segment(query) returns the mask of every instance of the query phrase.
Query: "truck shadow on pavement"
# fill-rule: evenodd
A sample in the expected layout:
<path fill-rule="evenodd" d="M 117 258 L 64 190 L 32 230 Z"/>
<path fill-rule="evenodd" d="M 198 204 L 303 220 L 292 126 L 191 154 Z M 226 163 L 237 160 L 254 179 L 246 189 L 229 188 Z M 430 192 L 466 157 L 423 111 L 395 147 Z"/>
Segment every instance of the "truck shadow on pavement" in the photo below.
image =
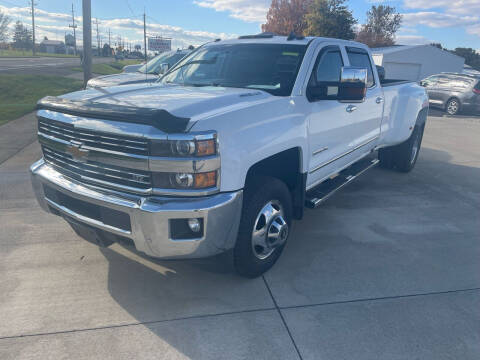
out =
<path fill-rule="evenodd" d="M 224 336 L 228 321 L 216 323 L 217 329 L 207 328 L 203 325 L 190 328 L 179 325 L 183 330 L 178 330 L 170 321 L 194 320 L 199 319 L 208 324 L 219 318 L 207 315 L 246 313 L 253 311 L 274 309 L 274 305 L 262 279 L 248 280 L 233 274 L 227 255 L 201 260 L 168 261 L 152 259 L 130 248 L 116 244 L 109 248 L 99 249 L 109 263 L 108 290 L 113 299 L 134 318 L 154 334 L 188 357 L 195 358 L 208 358 L 215 355 L 206 350 L 217 345 L 204 345 L 202 341 L 221 343 L 237 349 L 240 345 L 234 336 Z M 346 230 L 349 224 L 342 224 L 342 220 L 330 221 L 345 209 L 363 211 L 377 207 L 384 212 L 386 207 L 395 202 L 396 212 L 409 213 L 417 204 L 401 202 L 401 195 L 406 194 L 423 202 L 428 201 L 436 205 L 426 216 L 433 222 L 443 222 L 441 216 L 434 211 L 444 205 L 450 205 L 453 214 L 457 208 L 467 208 L 477 212 L 471 219 L 472 223 L 478 220 L 480 213 L 480 165 L 453 164 L 449 152 L 422 148 L 416 168 L 407 175 L 381 169 L 374 169 L 331 198 L 317 214 L 308 210 L 305 219 L 295 223 L 289 242 L 276 266 L 266 275 L 266 279 L 275 283 L 283 282 L 301 292 L 306 288 L 317 288 L 327 296 L 333 282 L 337 281 L 337 287 L 343 287 L 342 293 L 350 294 L 349 286 L 356 287 L 355 282 L 345 280 L 348 275 L 328 280 L 320 271 L 331 260 L 321 258 L 328 255 L 332 242 L 351 242 L 352 230 Z M 351 259 L 336 257 L 335 267 L 348 269 L 361 280 L 363 264 L 351 263 Z M 271 336 L 249 337 L 245 347 L 265 347 Z M 414 271 L 421 271 L 419 267 L 408 270 L 402 287 L 420 276 Z M 385 284 L 374 277 L 367 280 L 375 288 L 381 292 Z M 295 273 L 302 274 L 304 283 L 301 288 L 295 288 L 295 284 L 287 284 L 296 281 Z M 370 249 L 373 262 L 368 266 L 377 273 L 385 269 L 374 270 L 377 249 Z M 243 332 L 254 331 L 250 326 L 259 326 L 245 321 L 240 322 Z M 388 271 L 395 272 L 402 261 L 409 261 L 413 259 L 397 259 Z M 335 234 L 332 239 L 322 242 L 321 234 Z M 360 241 L 352 245 L 358 248 L 371 246 Z M 329 285 L 322 290 L 322 281 L 329 281 Z M 368 257 L 368 250 L 363 249 L 364 255 Z M 413 256 L 409 251 L 402 256 Z M 470 237 L 476 234 L 464 233 Z M 199 348 L 206 351 L 199 354 Z M 329 213 L 328 218 L 321 216 Z"/>

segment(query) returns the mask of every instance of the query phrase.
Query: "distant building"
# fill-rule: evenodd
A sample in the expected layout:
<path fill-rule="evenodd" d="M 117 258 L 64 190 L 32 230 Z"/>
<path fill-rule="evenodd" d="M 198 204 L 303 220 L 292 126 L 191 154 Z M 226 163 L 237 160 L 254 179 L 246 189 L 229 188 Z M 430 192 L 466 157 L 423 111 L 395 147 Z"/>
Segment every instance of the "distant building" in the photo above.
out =
<path fill-rule="evenodd" d="M 384 66 L 386 73 L 386 77 L 392 79 L 401 79 L 414 81 L 418 81 L 431 75 L 443 72 L 451 72 L 462 73 L 465 59 L 449 52 L 430 45 L 418 45 L 406 46 L 398 45 L 389 47 L 377 48 L 373 48 L 372 53 L 373 59 L 376 65 Z"/>
<path fill-rule="evenodd" d="M 56 40 L 43 40 L 40 44 L 40 51 L 42 52 L 54 54 L 64 54 L 65 52 L 65 46 L 64 42 Z"/>

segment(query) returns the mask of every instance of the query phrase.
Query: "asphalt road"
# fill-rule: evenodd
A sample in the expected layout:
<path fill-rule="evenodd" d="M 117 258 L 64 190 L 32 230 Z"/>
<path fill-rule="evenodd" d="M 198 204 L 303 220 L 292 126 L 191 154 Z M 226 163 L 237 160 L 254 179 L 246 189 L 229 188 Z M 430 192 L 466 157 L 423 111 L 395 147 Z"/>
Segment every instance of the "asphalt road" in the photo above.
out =
<path fill-rule="evenodd" d="M 53 73 L 74 67 L 80 66 L 80 58 L 58 58 L 52 57 L 20 58 L 0 57 L 0 74 L 5 73 L 21 73 L 48 74 Z M 92 60 L 93 63 L 104 63 L 114 61 L 110 58 L 98 58 L 94 57 Z"/>
<path fill-rule="evenodd" d="M 41 155 L 38 143 L 32 143 L 0 164 L 0 355 L 1 359 L 228 359 L 468 359 L 480 359 L 480 123 L 480 119 L 429 117 L 422 148 L 416 168 L 409 175 L 374 168 L 333 197 L 319 209 L 307 211 L 304 219 L 294 224 L 292 236 L 276 266 L 263 277 L 253 280 L 240 279 L 219 261 L 157 261 L 129 251 L 117 244 L 107 249 L 101 249 L 77 237 L 61 218 L 43 213 L 35 202 L 30 186 L 27 167 Z"/>

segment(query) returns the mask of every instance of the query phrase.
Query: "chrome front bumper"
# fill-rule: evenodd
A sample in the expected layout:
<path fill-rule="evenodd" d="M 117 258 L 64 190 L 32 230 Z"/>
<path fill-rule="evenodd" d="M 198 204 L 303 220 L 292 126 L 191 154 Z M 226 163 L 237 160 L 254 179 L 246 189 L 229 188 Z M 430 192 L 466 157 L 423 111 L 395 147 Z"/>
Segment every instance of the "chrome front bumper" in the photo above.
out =
<path fill-rule="evenodd" d="M 66 177 L 51 167 L 41 159 L 30 167 L 33 188 L 39 203 L 45 211 L 62 215 L 79 223 L 119 236 L 131 239 L 134 243 L 137 250 L 143 252 L 152 257 L 165 258 L 197 258 L 211 256 L 233 248 L 237 235 L 241 213 L 243 191 L 224 193 L 203 197 L 193 198 L 149 196 L 145 197 L 106 191 L 84 185 Z M 45 186 L 87 204 L 91 204 L 118 211 L 127 214 L 130 219 L 130 229 L 128 230 L 109 225 L 98 220 L 79 213 L 46 197 Z M 203 218 L 203 234 L 200 238 L 175 240 L 171 238 L 170 219 Z"/>

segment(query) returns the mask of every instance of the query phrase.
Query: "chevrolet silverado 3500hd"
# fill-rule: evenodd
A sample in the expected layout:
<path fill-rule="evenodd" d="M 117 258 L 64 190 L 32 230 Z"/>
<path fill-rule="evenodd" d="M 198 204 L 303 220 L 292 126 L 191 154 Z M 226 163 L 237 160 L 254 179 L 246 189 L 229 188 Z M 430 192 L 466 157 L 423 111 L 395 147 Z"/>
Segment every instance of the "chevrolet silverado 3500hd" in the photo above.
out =
<path fill-rule="evenodd" d="M 263 33 L 232 40 L 212 42 L 198 48 L 166 73 L 159 82 L 148 85 L 131 85 L 91 89 L 43 99 L 38 103 L 38 136 L 43 152 L 43 158 L 31 166 L 33 186 L 40 205 L 47 211 L 65 218 L 82 237 L 104 245 L 120 240 L 132 243 L 137 250 L 157 258 L 199 258 L 230 251 L 237 273 L 252 278 L 266 272 L 279 257 L 288 238 L 292 220 L 302 218 L 304 206 L 315 208 L 331 194 L 377 163 L 384 167 L 406 172 L 412 170 L 418 156 L 428 110 L 426 90 L 414 82 L 380 79 L 368 48 L 361 43 L 325 38 L 284 37 Z"/>

